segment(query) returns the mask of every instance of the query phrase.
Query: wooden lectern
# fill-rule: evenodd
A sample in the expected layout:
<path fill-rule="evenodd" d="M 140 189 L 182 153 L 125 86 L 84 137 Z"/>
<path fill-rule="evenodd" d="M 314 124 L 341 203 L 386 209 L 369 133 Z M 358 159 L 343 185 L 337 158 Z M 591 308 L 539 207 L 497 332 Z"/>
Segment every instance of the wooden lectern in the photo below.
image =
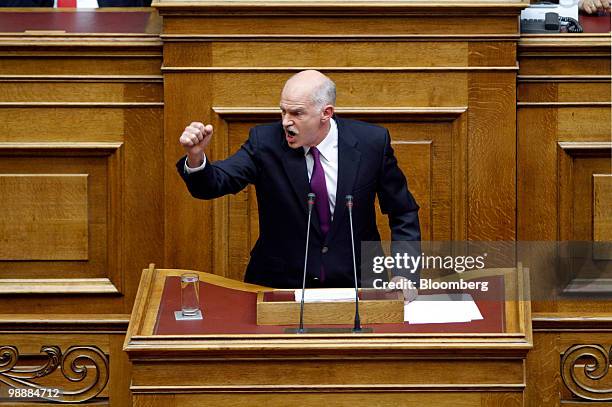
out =
<path fill-rule="evenodd" d="M 369 324 L 375 331 L 369 334 L 284 334 L 284 326 L 256 325 L 256 293 L 266 288 L 200 272 L 200 302 L 204 320 L 176 321 L 173 313 L 180 308 L 180 275 L 187 270 L 155 269 L 153 265 L 143 272 L 124 347 L 133 365 L 131 387 L 135 406 L 161 407 L 198 406 L 282 406 L 295 405 L 318 406 L 323 402 L 335 406 L 396 406 L 400 405 L 435 406 L 523 406 L 525 382 L 525 357 L 532 345 L 529 302 L 524 301 L 528 294 L 528 284 L 520 268 L 509 274 L 492 271 L 487 275 L 494 295 L 474 298 L 484 318 L 467 323 L 411 325 L 407 323 Z"/>

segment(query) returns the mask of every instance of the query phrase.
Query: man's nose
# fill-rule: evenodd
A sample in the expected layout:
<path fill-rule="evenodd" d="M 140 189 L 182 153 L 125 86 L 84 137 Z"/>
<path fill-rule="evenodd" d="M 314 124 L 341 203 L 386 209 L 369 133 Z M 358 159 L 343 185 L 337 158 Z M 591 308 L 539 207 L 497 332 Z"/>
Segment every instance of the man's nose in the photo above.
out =
<path fill-rule="evenodd" d="M 287 127 L 294 124 L 292 119 L 287 115 L 284 115 L 282 118 L 282 123 L 284 127 Z"/>

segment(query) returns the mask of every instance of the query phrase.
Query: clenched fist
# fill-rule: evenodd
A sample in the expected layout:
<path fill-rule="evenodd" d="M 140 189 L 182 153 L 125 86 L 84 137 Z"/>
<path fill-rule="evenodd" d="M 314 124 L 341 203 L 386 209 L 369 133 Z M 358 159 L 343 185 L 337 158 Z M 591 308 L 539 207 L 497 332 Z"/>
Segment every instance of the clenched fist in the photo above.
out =
<path fill-rule="evenodd" d="M 205 125 L 199 122 L 193 122 L 188 126 L 187 126 L 181 135 L 179 141 L 187 153 L 188 158 L 187 165 L 192 168 L 202 165 L 204 158 L 204 150 L 210 142 L 213 132 L 213 126 L 209 124 Z"/>

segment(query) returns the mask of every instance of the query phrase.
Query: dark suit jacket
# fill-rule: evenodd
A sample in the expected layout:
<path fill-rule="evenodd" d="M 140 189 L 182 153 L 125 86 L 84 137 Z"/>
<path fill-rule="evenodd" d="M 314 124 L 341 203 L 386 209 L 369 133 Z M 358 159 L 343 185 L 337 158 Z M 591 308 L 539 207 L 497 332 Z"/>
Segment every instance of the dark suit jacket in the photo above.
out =
<path fill-rule="evenodd" d="M 251 129 L 249 138 L 235 154 L 224 160 L 206 164 L 203 170 L 190 174 L 184 171 L 185 156 L 177 162 L 177 168 L 192 195 L 201 199 L 213 199 L 229 193 L 235 194 L 250 184 L 255 185 L 258 204 L 260 236 L 252 250 L 245 277 L 246 282 L 281 288 L 301 288 L 307 226 L 307 195 L 310 190 L 303 148 L 292 149 L 287 145 L 281 122 L 256 126 Z M 390 136 L 386 129 L 375 125 L 335 117 L 338 127 L 338 172 L 337 199 L 332 224 L 326 239 L 322 237 L 316 210 L 312 211 L 311 232 L 309 250 L 307 286 L 350 287 L 354 285 L 349 218 L 344 198 L 348 194 L 354 195 L 353 218 L 358 274 L 362 241 L 380 241 L 380 236 L 376 226 L 375 197 L 377 194 L 382 212 L 389 216 L 393 240 L 412 241 L 420 240 L 418 213 L 419 208 L 407 187 L 406 179 L 398 166 L 390 144 Z M 322 265 L 325 271 L 325 280 L 321 282 L 320 273 Z"/>
<path fill-rule="evenodd" d="M 0 0 L 0 7 L 53 7 L 55 1 L 51 0 Z"/>

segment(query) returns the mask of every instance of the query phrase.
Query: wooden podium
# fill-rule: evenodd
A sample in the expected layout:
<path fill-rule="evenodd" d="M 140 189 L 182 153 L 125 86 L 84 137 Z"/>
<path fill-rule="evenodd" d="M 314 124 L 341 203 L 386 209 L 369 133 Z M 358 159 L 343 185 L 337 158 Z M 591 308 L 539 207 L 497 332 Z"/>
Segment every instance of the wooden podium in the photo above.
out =
<path fill-rule="evenodd" d="M 152 266 L 143 272 L 124 347 L 133 365 L 131 389 L 135 406 L 161 407 L 198 406 L 286 406 L 294 404 L 318 406 L 323 402 L 335 406 L 458 406 L 522 406 L 525 383 L 525 357 L 532 345 L 529 302 L 517 300 L 526 298 L 528 287 L 521 270 L 514 274 L 515 278 L 489 276 L 492 286 L 497 285 L 497 295 L 512 295 L 513 301 L 474 297 L 484 319 L 467 323 L 413 325 L 409 324 L 369 324 L 375 331 L 369 334 L 284 334 L 283 327 L 256 325 L 256 294 L 264 288 L 200 272 L 200 301 L 204 319 L 197 321 L 174 321 L 173 311 L 180 309 L 180 275 L 187 270 L 156 269 Z"/>

